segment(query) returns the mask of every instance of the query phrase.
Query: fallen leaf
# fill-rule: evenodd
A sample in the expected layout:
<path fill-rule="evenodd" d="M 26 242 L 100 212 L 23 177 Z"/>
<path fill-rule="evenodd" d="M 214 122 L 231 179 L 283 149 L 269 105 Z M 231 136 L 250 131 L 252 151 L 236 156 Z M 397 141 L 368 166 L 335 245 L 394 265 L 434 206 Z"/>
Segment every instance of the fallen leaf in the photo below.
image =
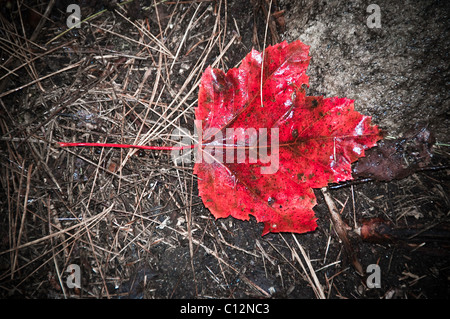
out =
<path fill-rule="evenodd" d="M 432 149 L 435 142 L 434 135 L 430 132 L 426 126 L 418 125 L 405 133 L 403 137 L 391 140 L 382 140 L 377 147 L 368 151 L 366 157 L 358 161 L 353 168 L 353 174 L 357 177 L 366 177 L 381 181 L 390 181 L 394 179 L 402 179 L 428 166 L 431 162 L 432 156 Z"/>
<path fill-rule="evenodd" d="M 365 150 L 375 145 L 381 136 L 377 127 L 371 124 L 371 118 L 355 111 L 353 100 L 345 98 L 314 96 L 306 96 L 304 85 L 308 86 L 307 68 L 310 60 L 308 46 L 297 40 L 290 44 L 283 42 L 267 48 L 263 54 L 254 50 L 245 57 L 240 66 L 225 73 L 217 69 L 207 68 L 201 79 L 198 106 L 195 112 L 197 129 L 202 140 L 197 148 L 200 155 L 193 170 L 198 177 L 198 190 L 203 202 L 216 218 L 232 217 L 248 221 L 251 215 L 264 224 L 263 236 L 269 232 L 290 232 L 301 233 L 314 230 L 317 226 L 313 210 L 317 200 L 312 189 L 325 186 L 329 183 L 352 179 L 350 164 L 365 155 Z"/>
<path fill-rule="evenodd" d="M 312 188 L 321 188 L 332 182 L 338 182 L 352 179 L 351 163 L 365 155 L 365 150 L 375 145 L 382 136 L 377 127 L 371 124 L 371 118 L 355 111 L 353 100 L 345 98 L 314 96 L 306 96 L 305 92 L 309 79 L 306 73 L 309 62 L 309 47 L 299 40 L 290 44 L 283 42 L 266 49 L 264 54 L 253 50 L 244 58 L 239 68 L 230 69 L 227 73 L 217 69 L 207 68 L 201 79 L 195 125 L 199 134 L 199 144 L 187 146 L 154 146 L 102 143 L 58 143 L 62 147 L 83 146 L 128 148 L 175 151 L 195 148 L 197 152 L 194 172 L 198 177 L 198 190 L 203 202 L 216 218 L 232 217 L 248 221 L 251 215 L 264 224 L 263 236 L 269 232 L 290 232 L 301 233 L 314 230 L 317 226 L 313 208 L 317 202 Z"/>

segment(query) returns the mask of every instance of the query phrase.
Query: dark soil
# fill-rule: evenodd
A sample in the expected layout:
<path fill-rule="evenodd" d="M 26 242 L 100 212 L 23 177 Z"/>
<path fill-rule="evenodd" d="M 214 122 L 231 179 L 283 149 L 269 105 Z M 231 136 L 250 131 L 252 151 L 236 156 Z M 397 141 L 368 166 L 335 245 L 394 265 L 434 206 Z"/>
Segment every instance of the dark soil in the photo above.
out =
<path fill-rule="evenodd" d="M 307 261 L 311 263 L 326 298 L 447 298 L 449 294 L 450 262 L 450 227 L 448 111 L 448 27 L 445 22 L 449 11 L 448 2 L 418 1 L 403 7 L 392 1 L 381 1 L 382 27 L 376 30 L 368 29 L 366 5 L 331 1 L 273 1 L 271 17 L 265 40 L 268 1 L 167 1 L 154 7 L 153 1 L 136 1 L 121 7 L 108 1 L 80 1 L 82 20 L 96 13 L 101 14 L 66 33 L 67 5 L 73 1 L 56 1 L 42 27 L 38 24 L 49 3 L 37 1 L 4 1 L 1 11 L 0 125 L 1 130 L 0 296 L 8 298 L 317 298 Z M 331 222 L 329 210 L 320 190 L 316 190 L 318 226 L 316 231 L 299 235 L 284 233 L 261 236 L 263 225 L 253 220 L 215 219 L 199 199 L 192 165 L 174 163 L 167 152 L 87 148 L 62 149 L 57 146 L 57 141 L 78 141 L 170 145 L 174 143 L 173 132 L 177 127 L 192 132 L 197 93 L 196 85 L 204 69 L 212 63 L 225 70 L 237 66 L 252 48 L 259 49 L 286 39 L 292 41 L 299 38 L 311 47 L 310 94 L 354 97 L 357 110 L 372 116 L 389 138 L 399 138 L 423 119 L 436 138 L 429 164 L 405 177 L 385 182 L 359 179 L 343 185 L 332 185 L 329 190 L 347 225 L 352 247 L 364 271 L 372 264 L 380 265 L 380 288 L 370 288 L 370 273 L 358 274 Z M 359 236 L 358 231 L 363 222 L 374 220 L 389 224 L 389 232 L 377 238 Z M 81 288 L 67 287 L 67 269 L 73 263 L 81 268 Z"/>

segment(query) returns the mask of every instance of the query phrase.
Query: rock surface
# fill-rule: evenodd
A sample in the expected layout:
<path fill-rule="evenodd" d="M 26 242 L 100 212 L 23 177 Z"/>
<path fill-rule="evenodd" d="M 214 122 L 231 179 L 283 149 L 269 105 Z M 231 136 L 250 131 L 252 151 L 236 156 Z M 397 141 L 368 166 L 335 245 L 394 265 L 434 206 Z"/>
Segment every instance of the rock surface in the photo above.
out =
<path fill-rule="evenodd" d="M 371 2 L 307 0 L 309 1 L 283 1 L 286 8 L 286 40 L 291 41 L 298 39 L 311 46 L 310 53 L 312 58 L 308 72 L 310 79 L 309 95 L 337 96 L 355 99 L 355 106 L 358 111 L 373 116 L 374 121 L 387 131 L 388 135 L 398 137 L 413 127 L 419 121 L 427 122 L 431 131 L 436 135 L 437 141 L 448 142 L 449 112 L 449 29 L 447 24 L 450 6 L 449 1 L 408 1 L 376 0 L 380 10 L 381 28 L 369 28 L 367 22 L 373 11 L 367 12 L 367 8 Z"/>

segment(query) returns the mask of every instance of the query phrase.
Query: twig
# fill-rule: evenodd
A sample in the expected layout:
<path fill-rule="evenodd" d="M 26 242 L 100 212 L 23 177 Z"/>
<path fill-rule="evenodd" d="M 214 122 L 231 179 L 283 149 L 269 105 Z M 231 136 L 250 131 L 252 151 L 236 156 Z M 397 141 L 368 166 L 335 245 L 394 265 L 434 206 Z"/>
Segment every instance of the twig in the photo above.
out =
<path fill-rule="evenodd" d="M 316 273 L 313 268 L 309 258 L 303 248 L 298 241 L 295 235 L 293 233 L 292 235 L 296 243 L 299 248 L 302 255 L 307 265 L 312 278 L 312 281 L 306 271 L 306 270 L 298 255 L 294 249 L 293 251 L 295 256 L 299 262 L 305 273 L 316 295 L 319 299 L 326 299 L 322 286 L 319 281 L 317 277 Z"/>
<path fill-rule="evenodd" d="M 269 9 L 269 11 L 267 15 L 266 25 L 264 37 L 264 41 L 262 53 L 261 71 L 260 86 L 260 90 L 261 94 L 260 95 L 260 100 L 261 106 L 262 108 L 264 104 L 263 99 L 263 88 L 264 68 L 265 51 L 266 43 L 267 31 L 269 23 L 270 15 L 270 9 L 272 5 L 272 0 L 270 0 Z"/>
<path fill-rule="evenodd" d="M 106 214 L 110 212 L 114 205 L 113 203 L 112 205 L 103 211 L 103 212 L 86 219 L 78 224 L 69 227 L 60 231 L 51 234 L 23 244 L 17 246 L 4 251 L 0 251 L 0 255 L 28 247 L 34 245 L 35 245 L 41 242 L 62 234 L 62 233 L 66 233 L 71 230 L 86 225 L 86 228 L 91 225 L 95 222 L 99 222 Z"/>
<path fill-rule="evenodd" d="M 35 41 L 40 32 L 52 9 L 55 2 L 55 0 L 50 0 L 45 11 L 31 37 L 30 36 L 30 41 L 33 42 Z"/>
<path fill-rule="evenodd" d="M 343 243 L 345 249 L 347 253 L 348 257 L 357 271 L 360 275 L 364 276 L 364 274 L 362 266 L 357 258 L 352 246 L 348 238 L 347 234 L 347 230 L 348 226 L 345 223 L 341 218 L 335 205 L 326 187 L 321 189 L 323 194 L 330 213 L 334 228 L 335 228 L 336 232 Z"/>
<path fill-rule="evenodd" d="M 62 69 L 39 78 L 32 81 L 19 87 L 10 90 L 6 92 L 0 94 L 0 98 L 1 98 L 14 92 L 16 92 L 36 83 L 53 76 L 58 74 L 69 70 L 79 66 L 83 61 L 78 62 L 70 65 Z"/>

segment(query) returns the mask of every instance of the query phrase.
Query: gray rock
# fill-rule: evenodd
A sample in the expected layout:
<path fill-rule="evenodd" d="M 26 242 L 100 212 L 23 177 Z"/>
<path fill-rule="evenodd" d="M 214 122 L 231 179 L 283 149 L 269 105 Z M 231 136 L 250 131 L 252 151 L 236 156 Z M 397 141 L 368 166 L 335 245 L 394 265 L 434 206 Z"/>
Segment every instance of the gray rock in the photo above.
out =
<path fill-rule="evenodd" d="M 310 87 L 307 94 L 314 95 L 337 96 L 355 99 L 355 109 L 367 115 L 371 115 L 374 121 L 390 135 L 397 137 L 410 129 L 419 121 L 428 123 L 430 130 L 434 132 L 438 141 L 448 142 L 449 112 L 449 33 L 448 17 L 450 5 L 450 1 L 402 1 L 384 0 L 362 1 L 332 1 L 312 0 L 300 1 L 290 0 L 282 3 L 286 9 L 287 29 L 284 37 L 290 42 L 299 39 L 310 46 L 311 63 L 307 73 L 310 77 Z M 380 6 L 381 20 L 381 28 L 369 28 L 366 21 L 373 12 L 367 12 L 367 8 L 372 2 Z"/>

